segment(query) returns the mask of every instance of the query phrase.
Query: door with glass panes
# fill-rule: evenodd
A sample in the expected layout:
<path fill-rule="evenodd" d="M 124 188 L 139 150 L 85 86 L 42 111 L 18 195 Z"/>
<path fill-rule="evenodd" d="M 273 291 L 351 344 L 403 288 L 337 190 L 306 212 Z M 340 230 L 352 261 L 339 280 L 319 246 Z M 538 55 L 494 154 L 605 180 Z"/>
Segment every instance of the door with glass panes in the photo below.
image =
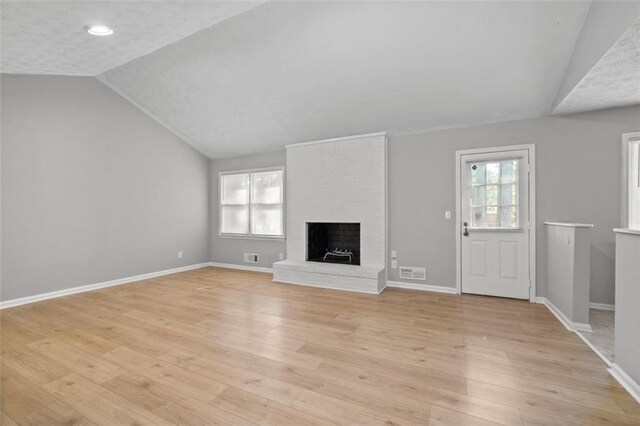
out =
<path fill-rule="evenodd" d="M 496 152 L 476 153 L 460 156 L 460 176 L 461 236 L 461 291 L 467 293 L 525 299 L 529 299 L 530 277 L 529 252 L 530 225 L 529 220 L 529 151 L 524 149 Z"/>

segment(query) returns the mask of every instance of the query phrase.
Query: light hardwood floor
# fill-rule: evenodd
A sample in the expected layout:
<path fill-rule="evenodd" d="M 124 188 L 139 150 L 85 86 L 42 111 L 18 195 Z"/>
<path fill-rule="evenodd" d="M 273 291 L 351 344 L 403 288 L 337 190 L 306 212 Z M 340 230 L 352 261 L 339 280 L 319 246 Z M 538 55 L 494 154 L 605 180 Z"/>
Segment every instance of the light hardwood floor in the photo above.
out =
<path fill-rule="evenodd" d="M 523 301 L 388 289 L 378 296 L 349 293 L 272 283 L 270 275 L 213 268 L 206 268 L 0 311 L 2 354 L 1 424 L 97 424 L 108 425 L 131 424 L 262 424 L 285 425 L 327 424 L 536 425 L 640 425 L 640 406 L 609 376 L 603 363 L 573 334 L 565 330 L 545 307 Z"/>

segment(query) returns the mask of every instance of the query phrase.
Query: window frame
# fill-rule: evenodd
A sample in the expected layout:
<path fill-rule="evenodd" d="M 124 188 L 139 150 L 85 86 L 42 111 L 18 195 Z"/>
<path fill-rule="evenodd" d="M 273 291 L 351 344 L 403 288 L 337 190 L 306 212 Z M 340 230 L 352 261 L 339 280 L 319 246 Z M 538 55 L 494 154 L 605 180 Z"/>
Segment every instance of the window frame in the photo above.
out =
<path fill-rule="evenodd" d="M 627 229 L 631 229 L 630 226 L 629 182 L 631 177 L 630 174 L 630 148 L 633 143 L 640 143 L 640 132 L 622 133 L 622 165 L 621 169 L 622 173 L 621 178 L 621 227 Z"/>
<path fill-rule="evenodd" d="M 218 238 L 261 240 L 286 240 L 286 175 L 285 166 L 272 166 L 274 167 L 257 168 L 237 170 L 220 171 L 218 174 L 218 194 L 217 198 L 218 210 Z M 263 235 L 251 233 L 252 209 L 251 195 L 252 185 L 251 173 L 269 172 L 270 171 L 282 171 L 282 196 L 282 220 L 281 224 L 282 228 L 282 235 Z M 222 186 L 223 176 L 230 175 L 237 175 L 240 174 L 249 174 L 249 201 L 247 205 L 249 210 L 248 217 L 248 223 L 249 233 L 226 233 L 222 232 L 222 208 L 223 210 L 222 197 L 223 191 Z"/>

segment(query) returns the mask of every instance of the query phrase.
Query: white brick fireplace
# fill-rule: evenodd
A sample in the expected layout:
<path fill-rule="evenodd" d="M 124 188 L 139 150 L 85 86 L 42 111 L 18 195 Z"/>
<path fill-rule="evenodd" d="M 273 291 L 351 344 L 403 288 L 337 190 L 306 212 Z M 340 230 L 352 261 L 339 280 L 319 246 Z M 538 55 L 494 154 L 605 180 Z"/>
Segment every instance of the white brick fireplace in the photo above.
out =
<path fill-rule="evenodd" d="M 379 133 L 291 145 L 287 146 L 286 197 L 286 219 L 287 259 L 273 264 L 274 281 L 379 294 L 386 284 L 386 273 L 385 269 L 387 248 L 386 137 L 385 133 Z M 325 263 L 307 261 L 307 222 L 339 222 L 360 224 L 360 265 Z"/>

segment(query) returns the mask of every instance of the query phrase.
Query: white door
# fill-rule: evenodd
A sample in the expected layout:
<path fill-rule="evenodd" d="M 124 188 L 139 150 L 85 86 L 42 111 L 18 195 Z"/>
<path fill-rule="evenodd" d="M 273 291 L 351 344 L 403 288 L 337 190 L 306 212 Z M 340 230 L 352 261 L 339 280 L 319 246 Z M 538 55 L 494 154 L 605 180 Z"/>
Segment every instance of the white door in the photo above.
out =
<path fill-rule="evenodd" d="M 460 155 L 460 216 L 461 226 L 461 292 L 524 299 L 530 298 L 530 222 L 529 149 L 506 150 L 505 151 L 477 152 Z"/>

